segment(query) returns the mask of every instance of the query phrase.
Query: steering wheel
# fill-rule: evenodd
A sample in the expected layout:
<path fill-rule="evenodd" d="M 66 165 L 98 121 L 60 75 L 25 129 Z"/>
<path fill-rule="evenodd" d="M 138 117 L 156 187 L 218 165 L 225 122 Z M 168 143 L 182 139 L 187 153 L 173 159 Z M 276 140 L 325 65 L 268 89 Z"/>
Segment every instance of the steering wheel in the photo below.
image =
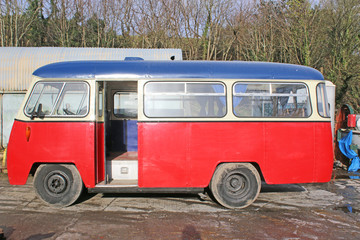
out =
<path fill-rule="evenodd" d="M 67 115 L 74 115 L 76 114 L 71 111 L 65 108 L 63 108 L 64 113 Z"/>

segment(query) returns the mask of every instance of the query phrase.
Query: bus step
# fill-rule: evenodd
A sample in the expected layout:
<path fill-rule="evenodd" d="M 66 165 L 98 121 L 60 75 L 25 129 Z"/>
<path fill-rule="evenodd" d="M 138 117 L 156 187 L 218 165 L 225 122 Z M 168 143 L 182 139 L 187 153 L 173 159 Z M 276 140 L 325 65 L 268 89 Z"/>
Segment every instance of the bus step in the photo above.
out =
<path fill-rule="evenodd" d="M 111 180 L 106 184 L 105 185 L 105 181 L 103 181 L 97 184 L 96 187 L 112 187 L 116 186 L 121 187 L 136 187 L 138 186 L 138 182 L 137 179 L 127 179 L 125 180 Z"/>
<path fill-rule="evenodd" d="M 109 181 L 114 180 L 119 180 L 123 181 L 124 180 L 128 180 L 137 181 L 138 175 L 138 161 L 130 160 L 110 160 L 112 161 L 107 161 L 106 168 L 107 166 L 107 179 L 109 179 Z"/>

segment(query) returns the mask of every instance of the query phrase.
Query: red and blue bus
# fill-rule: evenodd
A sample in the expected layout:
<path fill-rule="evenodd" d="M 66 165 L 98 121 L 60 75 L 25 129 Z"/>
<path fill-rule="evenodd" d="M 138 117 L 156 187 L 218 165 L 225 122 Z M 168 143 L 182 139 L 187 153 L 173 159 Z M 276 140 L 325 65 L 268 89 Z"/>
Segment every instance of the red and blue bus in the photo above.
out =
<path fill-rule="evenodd" d="M 33 74 L 33 81 L 13 125 L 7 151 L 7 160 L 9 183 L 17 185 L 25 184 L 30 173 L 34 175 L 34 187 L 38 197 L 47 203 L 62 206 L 71 205 L 77 200 L 84 188 L 93 193 L 134 193 L 189 192 L 200 193 L 206 191 L 212 194 L 216 201 L 227 208 L 242 208 L 251 204 L 259 195 L 262 180 L 268 184 L 281 184 L 327 182 L 331 177 L 333 161 L 331 126 L 324 79 L 321 73 L 314 69 L 296 65 L 258 62 L 176 61 L 79 61 L 54 63 L 39 68 Z"/>

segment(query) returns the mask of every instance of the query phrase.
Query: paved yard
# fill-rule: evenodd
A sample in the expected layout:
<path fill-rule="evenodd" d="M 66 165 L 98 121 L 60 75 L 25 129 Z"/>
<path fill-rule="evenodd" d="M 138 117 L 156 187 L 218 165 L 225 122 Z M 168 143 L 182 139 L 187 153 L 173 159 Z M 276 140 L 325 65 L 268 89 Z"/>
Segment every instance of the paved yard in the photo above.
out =
<path fill-rule="evenodd" d="M 78 203 L 70 207 L 60 209 L 49 206 L 37 199 L 32 188 L 32 177 L 25 186 L 12 186 L 8 184 L 6 174 L 0 174 L 0 227 L 3 231 L 6 239 L 360 239 L 360 179 L 351 179 L 345 174 L 337 173 L 337 178 L 328 183 L 322 184 L 282 185 L 277 186 L 263 185 L 262 191 L 257 201 L 250 207 L 240 210 L 229 210 L 221 207 L 206 196 L 175 194 L 110 194 L 84 195 Z"/>

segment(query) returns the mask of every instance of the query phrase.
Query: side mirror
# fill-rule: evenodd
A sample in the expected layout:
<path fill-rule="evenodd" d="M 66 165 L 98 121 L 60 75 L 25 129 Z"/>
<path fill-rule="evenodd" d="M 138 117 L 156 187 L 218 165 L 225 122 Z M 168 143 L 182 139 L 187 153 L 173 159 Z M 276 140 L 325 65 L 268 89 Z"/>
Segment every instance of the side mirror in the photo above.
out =
<path fill-rule="evenodd" d="M 45 113 L 42 112 L 42 104 L 40 104 L 38 105 L 37 114 L 39 118 L 44 118 L 45 117 Z"/>

